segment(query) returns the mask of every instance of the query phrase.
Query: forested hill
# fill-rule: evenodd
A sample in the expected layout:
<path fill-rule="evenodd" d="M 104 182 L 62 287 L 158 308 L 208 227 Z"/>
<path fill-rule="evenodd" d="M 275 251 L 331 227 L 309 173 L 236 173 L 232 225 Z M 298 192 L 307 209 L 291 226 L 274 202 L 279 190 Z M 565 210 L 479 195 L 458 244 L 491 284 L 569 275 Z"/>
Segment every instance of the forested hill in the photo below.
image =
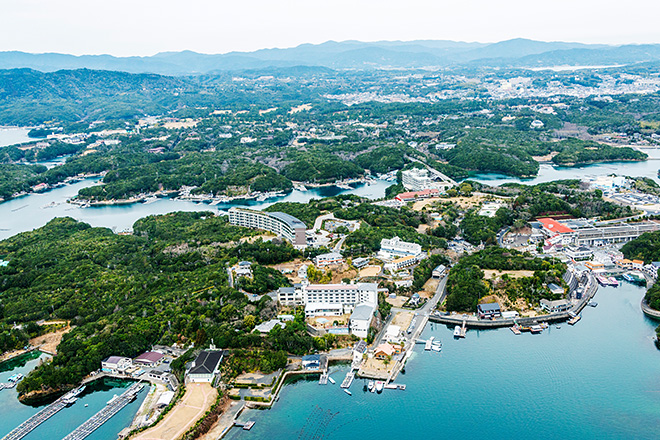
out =
<path fill-rule="evenodd" d="M 131 74 L 123 72 L 88 70 L 66 70 L 48 73 L 27 69 L 0 70 L 0 122 L 25 125 L 35 124 L 54 119 L 62 121 L 76 121 L 97 115 L 102 118 L 115 117 L 124 117 L 147 114 L 158 114 L 177 107 L 180 101 L 180 94 L 191 89 L 191 85 L 184 79 L 151 74 Z"/>
<path fill-rule="evenodd" d="M 106 228 L 94 228 L 69 218 L 54 219 L 45 226 L 0 242 L 0 258 L 10 262 L 7 267 L 0 267 L 0 353 L 26 344 L 13 323 L 32 328 L 39 319 L 69 319 L 74 329 L 64 337 L 52 362 L 45 363 L 29 374 L 18 386 L 19 393 L 47 393 L 72 387 L 90 372 L 99 368 L 101 360 L 110 355 L 135 356 L 156 343 L 194 342 L 197 347 L 212 339 L 223 348 L 250 348 L 258 353 L 253 361 L 265 363 L 256 367 L 270 370 L 283 366 L 269 363 L 273 354 L 282 350 L 303 355 L 312 347 L 313 339 L 294 325 L 265 338 L 250 333 L 256 324 L 273 316 L 276 308 L 268 296 L 249 304 L 244 294 L 228 286 L 226 264 L 236 264 L 238 256 L 253 262 L 254 279 L 243 288 L 249 292 L 262 294 L 289 283 L 285 277 L 265 265 L 291 260 L 301 255 L 291 245 L 272 242 L 237 243 L 240 238 L 259 233 L 252 230 L 230 225 L 224 217 L 214 217 L 212 213 L 175 213 L 141 219 L 134 226 L 135 234 L 131 236 L 116 235 Z"/>

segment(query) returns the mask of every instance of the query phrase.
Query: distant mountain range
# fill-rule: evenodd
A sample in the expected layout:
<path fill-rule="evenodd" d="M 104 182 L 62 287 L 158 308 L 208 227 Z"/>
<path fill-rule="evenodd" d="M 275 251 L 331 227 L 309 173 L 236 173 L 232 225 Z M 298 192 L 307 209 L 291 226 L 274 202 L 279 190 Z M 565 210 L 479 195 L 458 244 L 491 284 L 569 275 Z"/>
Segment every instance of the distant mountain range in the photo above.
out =
<path fill-rule="evenodd" d="M 491 44 L 471 43 L 437 40 L 361 42 L 357 41 L 329 42 L 318 44 L 304 44 L 293 48 L 279 49 L 264 49 L 252 52 L 234 52 L 212 55 L 189 51 L 160 53 L 146 57 L 116 57 L 108 55 L 93 55 L 77 56 L 54 53 L 36 54 L 14 51 L 0 53 L 0 69 L 29 68 L 45 72 L 79 68 L 171 75 L 198 75 L 250 69 L 283 68 L 298 66 L 308 66 L 338 69 L 439 68 L 467 66 L 472 67 L 550 67 L 560 65 L 582 66 L 587 65 L 613 65 L 660 61 L 660 45 L 632 45 L 614 46 L 560 42 L 545 42 L 523 39 L 514 39 Z"/>

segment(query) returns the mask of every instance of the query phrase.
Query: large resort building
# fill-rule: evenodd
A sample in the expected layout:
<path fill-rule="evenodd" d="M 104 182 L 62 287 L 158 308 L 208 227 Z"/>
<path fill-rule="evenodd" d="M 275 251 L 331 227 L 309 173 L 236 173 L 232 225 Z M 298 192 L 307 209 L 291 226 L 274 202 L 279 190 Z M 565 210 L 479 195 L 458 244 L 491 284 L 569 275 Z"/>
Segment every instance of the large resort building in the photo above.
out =
<path fill-rule="evenodd" d="M 296 247 L 305 247 L 307 243 L 306 240 L 306 225 L 298 219 L 288 214 L 280 212 L 265 212 L 233 207 L 229 211 L 229 222 L 234 225 L 269 231 L 289 241 Z"/>
<path fill-rule="evenodd" d="M 583 220 L 569 220 L 560 222 L 550 218 L 542 218 L 538 220 L 541 231 L 546 237 L 546 241 L 551 244 L 573 245 L 578 247 L 583 246 L 605 245 L 606 244 L 627 242 L 636 238 L 646 232 L 650 232 L 660 230 L 660 223 L 653 221 L 646 221 L 630 223 L 609 224 L 598 226 Z"/>

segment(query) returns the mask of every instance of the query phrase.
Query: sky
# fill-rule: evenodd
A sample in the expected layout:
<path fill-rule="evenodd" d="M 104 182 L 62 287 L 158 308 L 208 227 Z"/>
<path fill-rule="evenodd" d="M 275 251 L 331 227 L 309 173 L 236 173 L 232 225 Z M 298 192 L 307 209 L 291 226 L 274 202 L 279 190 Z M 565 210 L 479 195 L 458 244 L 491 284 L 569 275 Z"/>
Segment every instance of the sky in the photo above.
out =
<path fill-rule="evenodd" d="M 350 40 L 368 41 L 421 39 L 494 42 L 515 38 L 527 38 L 545 41 L 570 41 L 611 44 L 660 43 L 660 0 L 547 0 L 542 2 L 526 0 L 235 0 L 0 0 L 0 51 L 16 50 L 35 53 L 54 52 L 76 54 L 109 54 L 117 56 L 152 55 L 158 52 L 188 50 L 205 53 L 221 53 L 279 47 L 292 47 L 300 44 Z"/>

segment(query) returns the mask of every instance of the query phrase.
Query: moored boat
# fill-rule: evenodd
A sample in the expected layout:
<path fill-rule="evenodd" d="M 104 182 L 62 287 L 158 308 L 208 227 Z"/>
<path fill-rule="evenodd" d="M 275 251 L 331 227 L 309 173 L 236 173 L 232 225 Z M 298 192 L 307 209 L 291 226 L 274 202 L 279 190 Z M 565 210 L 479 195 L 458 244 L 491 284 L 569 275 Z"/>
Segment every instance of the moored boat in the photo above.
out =
<path fill-rule="evenodd" d="M 375 388 L 377 393 L 381 393 L 383 390 L 384 386 L 384 382 L 382 381 L 376 381 L 375 384 Z"/>
<path fill-rule="evenodd" d="M 328 376 L 328 381 L 333 384 L 335 384 L 336 383 L 334 379 L 332 377 Z"/>
<path fill-rule="evenodd" d="M 346 389 L 343 390 L 343 391 L 350 396 L 352 396 L 352 394 L 350 390 Z"/>
<path fill-rule="evenodd" d="M 368 389 L 370 392 L 374 392 L 375 390 L 375 383 L 372 379 L 368 384 Z"/>

